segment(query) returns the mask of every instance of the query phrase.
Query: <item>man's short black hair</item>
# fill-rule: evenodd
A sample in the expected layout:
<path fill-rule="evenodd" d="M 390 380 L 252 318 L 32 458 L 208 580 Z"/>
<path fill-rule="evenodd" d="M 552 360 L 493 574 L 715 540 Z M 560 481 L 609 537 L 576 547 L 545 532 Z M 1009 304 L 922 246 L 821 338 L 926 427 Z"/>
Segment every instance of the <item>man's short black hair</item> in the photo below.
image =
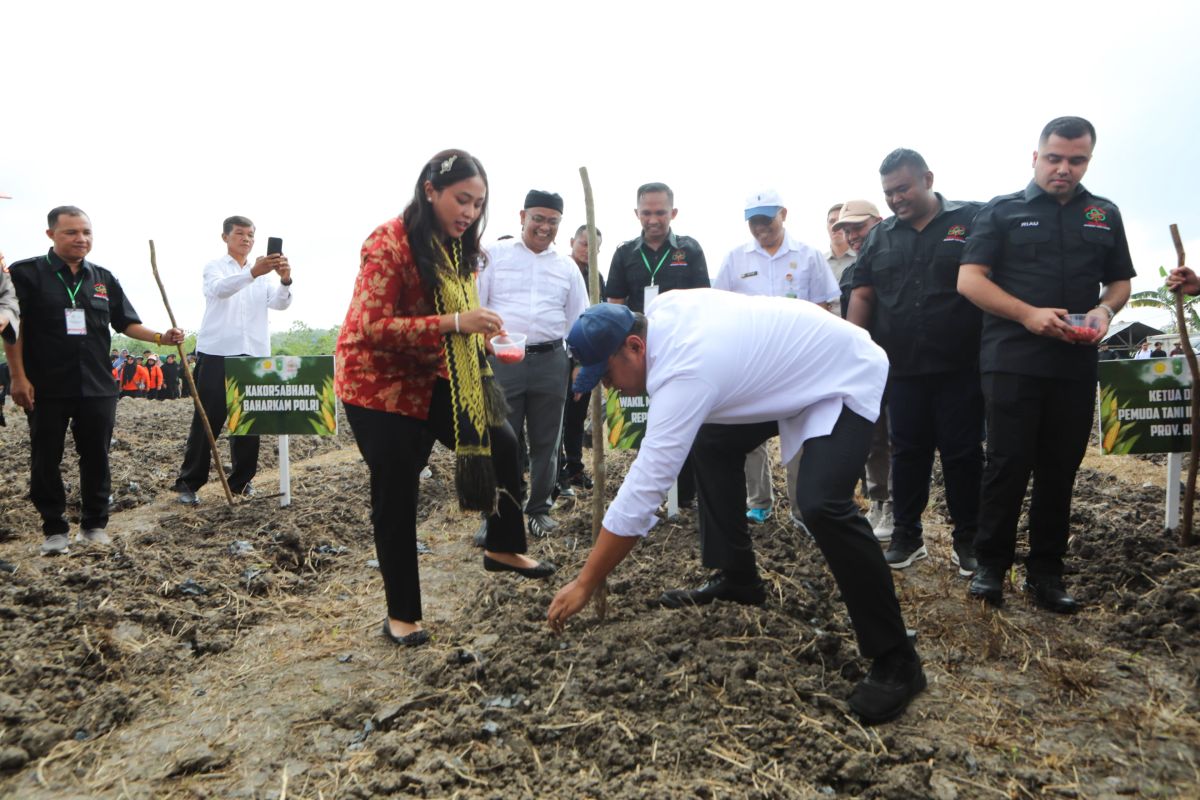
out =
<path fill-rule="evenodd" d="M 671 208 L 674 208 L 674 197 L 673 192 L 667 184 L 659 182 L 652 182 L 641 185 L 637 191 L 637 202 L 640 202 L 644 195 L 652 193 L 665 193 L 668 198 L 668 203 Z"/>
<path fill-rule="evenodd" d="M 54 229 L 60 216 L 74 216 L 89 217 L 82 209 L 75 206 L 69 205 L 64 205 L 52 209 L 47 215 L 48 225 L 48 229 Z"/>
<path fill-rule="evenodd" d="M 890 174 L 906 166 L 910 167 L 918 174 L 923 174 L 929 171 L 925 160 L 917 151 L 906 148 L 897 148 L 887 155 L 881 164 L 879 170 L 880 176 Z"/>
<path fill-rule="evenodd" d="M 634 312 L 634 321 L 628 335 L 635 335 L 645 340 L 648 324 L 648 318 L 642 313 L 638 312 Z"/>
<path fill-rule="evenodd" d="M 1093 146 L 1096 141 L 1096 134 L 1094 126 L 1087 120 L 1081 117 L 1073 116 L 1066 116 L 1053 119 L 1043 128 L 1039 140 L 1039 145 L 1044 145 L 1052 134 L 1068 140 L 1081 138 L 1086 135 L 1090 136 Z"/>
<path fill-rule="evenodd" d="M 227 218 L 223 221 L 223 235 L 229 235 L 235 226 L 248 227 L 253 229 L 255 227 L 252 221 L 247 217 L 235 215 Z"/>
<path fill-rule="evenodd" d="M 587 230 L 587 225 L 583 224 L 578 227 L 574 234 L 573 238 L 577 238 L 579 235 Z M 602 233 L 597 227 L 596 232 L 597 237 L 602 238 Z"/>

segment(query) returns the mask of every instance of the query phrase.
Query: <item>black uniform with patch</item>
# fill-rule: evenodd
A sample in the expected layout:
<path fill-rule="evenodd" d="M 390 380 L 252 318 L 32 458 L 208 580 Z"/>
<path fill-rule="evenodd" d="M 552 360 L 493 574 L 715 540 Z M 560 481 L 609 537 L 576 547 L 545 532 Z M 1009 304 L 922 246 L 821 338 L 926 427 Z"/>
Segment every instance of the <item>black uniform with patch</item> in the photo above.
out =
<path fill-rule="evenodd" d="M 612 260 L 604 296 L 608 298 L 624 299 L 629 308 L 636 312 L 644 312 L 644 289 L 652 283 L 659 288 L 660 293 L 675 289 L 706 288 L 711 285 L 704 254 L 697 240 L 670 232 L 662 248 L 653 251 L 641 237 L 625 242 L 616 249 Z"/>
<path fill-rule="evenodd" d="M 1025 572 L 1032 585 L 1052 585 L 1061 578 L 1068 538 L 1073 484 L 1093 427 L 1098 362 L 1096 346 L 1069 343 L 1031 333 L 1020 323 L 985 313 L 981 352 L 982 387 L 985 399 L 988 437 L 976 549 L 980 566 L 1004 571 L 1016 560 L 1016 529 L 1031 474 L 1033 478 L 1029 512 L 1029 550 Z M 1131 279 L 1135 275 L 1119 210 L 1112 202 L 1080 187 L 1064 205 L 1032 182 L 1024 190 L 994 198 L 978 213 L 961 261 L 986 266 L 994 283 L 1011 295 L 1036 307 L 1065 309 L 1070 313 L 1085 313 L 1097 307 L 1102 284 Z"/>

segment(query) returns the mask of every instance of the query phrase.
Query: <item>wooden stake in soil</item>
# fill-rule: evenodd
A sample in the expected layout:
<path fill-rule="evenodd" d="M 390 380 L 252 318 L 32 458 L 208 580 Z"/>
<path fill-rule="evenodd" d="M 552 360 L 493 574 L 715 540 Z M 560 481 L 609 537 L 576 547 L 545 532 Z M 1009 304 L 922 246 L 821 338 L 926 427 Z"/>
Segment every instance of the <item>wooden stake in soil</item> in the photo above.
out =
<path fill-rule="evenodd" d="M 592 467 L 593 475 L 592 520 L 593 546 L 598 539 L 603 519 L 606 481 L 604 454 L 605 438 L 603 434 L 602 387 L 598 384 L 592 391 L 590 412 L 592 424 Z M 593 194 L 586 166 L 579 168 L 584 190 L 588 239 L 588 290 L 591 303 L 599 303 L 598 242 L 595 221 Z M 607 613 L 607 582 L 605 578 L 594 594 L 598 619 L 605 620 Z"/>
<path fill-rule="evenodd" d="M 1197 362 L 1197 357 L 1189 336 L 1187 321 L 1184 312 L 1183 294 L 1181 290 L 1176 292 L 1175 306 L 1178 329 L 1180 333 L 1183 351 L 1188 362 L 1192 379 L 1191 406 L 1191 446 L 1187 480 L 1185 488 L 1182 530 L 1182 546 L 1191 546 L 1193 542 L 1193 508 L 1195 497 L 1198 461 L 1200 454 L 1200 440 L 1197 430 L 1200 425 L 1200 394 L 1197 393 L 1198 385 L 1197 377 L 1200 373 Z M 1177 256 L 1178 266 L 1186 266 L 1185 252 L 1177 224 L 1170 224 L 1170 230 Z"/>
<path fill-rule="evenodd" d="M 207 437 L 217 473 L 229 505 L 234 505 L 234 498 L 228 483 L 209 421 L 200 400 L 196 386 L 181 343 L 176 346 L 182 370 L 197 412 L 200 417 Z M 150 254 L 153 275 L 159 288 L 172 327 L 178 327 L 157 267 L 155 246 L 153 240 L 149 240 Z"/>

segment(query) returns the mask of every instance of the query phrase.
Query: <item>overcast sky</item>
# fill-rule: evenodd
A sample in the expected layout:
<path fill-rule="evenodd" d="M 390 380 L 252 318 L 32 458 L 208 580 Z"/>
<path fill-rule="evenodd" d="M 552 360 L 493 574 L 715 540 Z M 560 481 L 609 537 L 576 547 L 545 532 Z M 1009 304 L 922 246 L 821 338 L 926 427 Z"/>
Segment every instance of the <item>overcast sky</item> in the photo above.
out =
<path fill-rule="evenodd" d="M 1158 286 L 1157 267 L 1175 263 L 1167 225 L 1178 222 L 1193 254 L 1200 254 L 1200 198 L 1196 190 L 1200 10 L 1185 3 L 838 3 L 811 10 L 798 3 L 615 2 L 583 3 L 437 2 L 237 3 L 25 2 L 0 4 L 5 67 L 0 75 L 0 193 L 0 247 L 10 262 L 46 251 L 45 213 L 56 204 L 77 204 L 90 214 L 96 234 L 91 259 L 115 271 L 147 325 L 162 327 L 167 319 L 150 273 L 147 240 L 152 239 L 179 324 L 194 330 L 202 318 L 201 267 L 223 253 L 220 220 L 237 213 L 256 221 L 261 255 L 268 236 L 283 236 L 296 281 L 294 306 L 271 317 L 273 330 L 301 320 L 320 328 L 342 322 L 357 269 L 360 243 L 377 224 L 401 212 L 423 163 L 440 148 L 464 147 L 480 158 L 489 174 L 491 195 L 486 241 L 518 232 L 518 211 L 528 188 L 558 191 L 567 200 L 559 247 L 585 219 L 579 166 L 590 171 L 604 243 L 600 263 L 606 272 L 614 246 L 640 232 L 632 211 L 639 183 L 665 180 L 676 191 L 676 231 L 699 239 L 714 275 L 727 251 L 749 239 L 742 213 L 744 196 L 765 186 L 779 189 L 789 208 L 788 231 L 824 250 L 824 212 L 834 202 L 862 196 L 886 211 L 879 189 L 878 164 L 899 145 L 920 150 L 935 173 L 935 188 L 950 198 L 984 200 L 1027 184 L 1038 132 L 1055 115 L 1081 114 L 1097 125 L 1098 143 L 1085 185 L 1121 206 L 1139 276 L 1134 291 Z"/>

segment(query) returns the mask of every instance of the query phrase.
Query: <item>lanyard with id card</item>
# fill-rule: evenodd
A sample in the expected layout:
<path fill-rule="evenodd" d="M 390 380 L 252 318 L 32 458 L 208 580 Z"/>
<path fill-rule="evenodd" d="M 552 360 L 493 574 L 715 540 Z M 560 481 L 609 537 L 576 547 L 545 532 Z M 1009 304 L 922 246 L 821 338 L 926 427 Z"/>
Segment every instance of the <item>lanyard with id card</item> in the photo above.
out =
<path fill-rule="evenodd" d="M 56 275 L 63 284 L 73 307 L 64 309 L 65 315 L 66 334 L 74 336 L 82 336 L 87 334 L 86 315 L 84 309 L 76 307 L 76 298 L 81 288 L 84 279 L 82 275 L 73 289 L 67 285 L 60 272 L 55 272 Z"/>

